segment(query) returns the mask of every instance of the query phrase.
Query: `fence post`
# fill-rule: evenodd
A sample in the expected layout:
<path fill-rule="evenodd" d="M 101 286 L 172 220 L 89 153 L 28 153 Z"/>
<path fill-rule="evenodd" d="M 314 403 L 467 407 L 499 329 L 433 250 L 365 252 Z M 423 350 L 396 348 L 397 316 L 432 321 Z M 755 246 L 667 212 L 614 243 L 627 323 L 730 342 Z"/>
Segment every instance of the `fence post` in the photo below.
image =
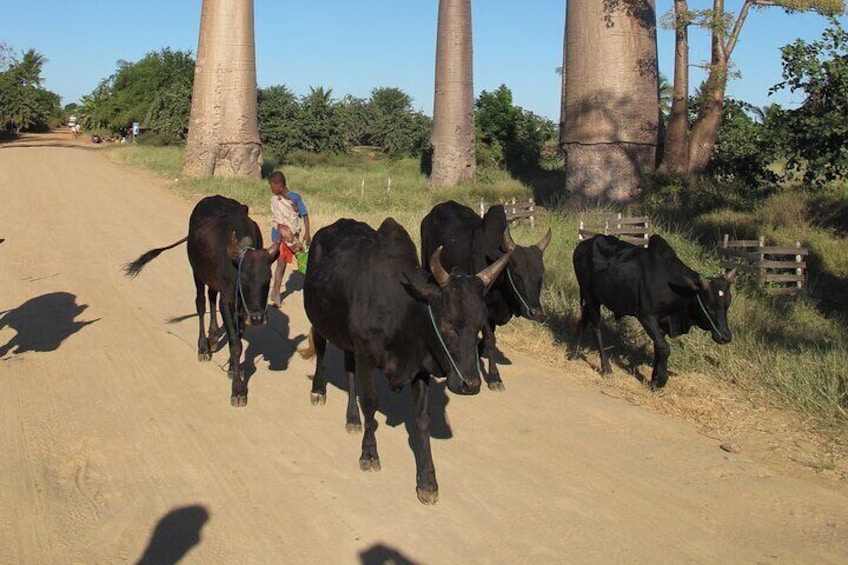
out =
<path fill-rule="evenodd" d="M 764 240 L 764 236 L 760 236 L 758 243 L 760 249 L 759 258 L 760 263 L 759 266 L 759 274 L 760 284 L 763 285 L 765 284 L 765 275 L 766 271 L 762 264 L 765 259 L 765 255 L 761 249 L 765 247 Z"/>
<path fill-rule="evenodd" d="M 484 200 L 481 196 L 479 206 L 480 211 L 480 215 L 482 218 L 485 214 L 485 205 Z"/>
<path fill-rule="evenodd" d="M 722 247 L 725 249 L 727 249 L 729 244 L 729 234 L 723 234 L 723 238 Z"/>
<path fill-rule="evenodd" d="M 533 198 L 529 198 L 529 209 L 530 215 L 529 217 L 531 228 L 535 228 L 535 216 L 534 212 L 535 208 L 535 203 Z"/>
<path fill-rule="evenodd" d="M 802 291 L 804 280 L 804 273 L 802 267 L 796 268 L 796 273 L 800 278 L 796 283 L 796 287 L 798 292 Z M 802 257 L 800 254 L 796 254 L 795 259 L 796 263 L 801 263 Z M 796 241 L 795 246 L 798 250 L 801 246 L 800 242 Z"/>

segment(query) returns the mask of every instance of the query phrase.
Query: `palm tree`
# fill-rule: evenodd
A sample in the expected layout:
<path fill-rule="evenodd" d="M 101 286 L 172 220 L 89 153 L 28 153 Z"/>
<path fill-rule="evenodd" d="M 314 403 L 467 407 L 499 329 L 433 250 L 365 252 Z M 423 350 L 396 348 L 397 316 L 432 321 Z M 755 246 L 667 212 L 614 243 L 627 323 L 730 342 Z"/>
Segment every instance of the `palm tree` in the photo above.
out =
<path fill-rule="evenodd" d="M 41 74 L 44 65 L 47 61 L 46 57 L 33 49 L 29 49 L 23 53 L 21 61 L 16 65 L 19 75 L 18 75 L 23 85 L 28 86 L 39 86 L 43 81 Z"/>
<path fill-rule="evenodd" d="M 562 145 L 566 152 L 566 191 L 582 198 L 623 202 L 631 201 L 638 193 L 640 174 L 654 170 L 659 124 L 656 43 L 656 17 L 654 0 L 568 0 L 564 54 L 564 84 Z"/>
<path fill-rule="evenodd" d="M 261 149 L 258 129 L 253 0 L 202 0 L 200 30 L 192 96 L 192 103 L 182 176 L 189 177 L 224 176 L 244 176 L 259 177 L 261 173 Z"/>
<path fill-rule="evenodd" d="M 431 142 L 433 156 L 430 186 L 434 189 L 474 181 L 476 173 L 473 82 L 471 0 L 440 0 L 438 17 L 433 127 Z"/>

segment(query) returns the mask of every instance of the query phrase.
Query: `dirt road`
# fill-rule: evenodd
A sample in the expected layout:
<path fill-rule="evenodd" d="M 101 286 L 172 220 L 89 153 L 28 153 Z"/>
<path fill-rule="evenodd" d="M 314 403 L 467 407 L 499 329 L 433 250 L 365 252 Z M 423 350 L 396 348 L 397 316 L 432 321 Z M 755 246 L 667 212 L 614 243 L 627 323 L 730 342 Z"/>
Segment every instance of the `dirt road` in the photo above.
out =
<path fill-rule="evenodd" d="M 195 360 L 196 325 L 190 269 L 181 247 L 161 255 L 134 282 L 124 278 L 119 267 L 143 251 L 183 238 L 192 204 L 169 192 L 164 182 L 109 161 L 101 152 L 46 136 L 0 148 L 0 282 L 0 563 L 169 563 L 184 557 L 189 563 L 848 563 L 848 487 L 841 483 L 788 475 L 743 453 L 727 453 L 690 425 L 648 412 L 579 384 L 575 376 L 589 368 L 578 362 L 556 370 L 507 351 L 513 363 L 502 368 L 508 391 L 459 399 L 435 385 L 433 450 L 442 501 L 432 508 L 420 505 L 415 495 L 414 462 L 405 425 L 410 403 L 407 390 L 397 395 L 383 389 L 378 440 L 384 470 L 365 474 L 358 467 L 360 437 L 344 432 L 344 391 L 331 386 L 326 407 L 310 406 L 308 373 L 314 368 L 292 353 L 308 328 L 299 291 L 289 296 L 268 327 L 246 332 L 247 354 L 256 361 L 247 408 L 231 408 L 224 349 L 207 365 Z"/>

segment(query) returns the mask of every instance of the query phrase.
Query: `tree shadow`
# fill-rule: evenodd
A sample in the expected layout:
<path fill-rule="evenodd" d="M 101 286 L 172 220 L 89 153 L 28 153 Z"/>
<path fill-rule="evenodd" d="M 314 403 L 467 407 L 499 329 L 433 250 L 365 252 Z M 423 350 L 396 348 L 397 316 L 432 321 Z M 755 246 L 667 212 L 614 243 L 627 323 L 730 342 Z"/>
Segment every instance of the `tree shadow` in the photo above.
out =
<path fill-rule="evenodd" d="M 157 524 L 146 549 L 136 565 L 170 565 L 178 563 L 191 549 L 201 541 L 201 530 L 209 518 L 209 513 L 206 508 L 200 505 L 192 505 L 175 509 L 166 514 Z"/>
<path fill-rule="evenodd" d="M 0 330 L 8 325 L 18 333 L 8 342 L 0 348 L 0 359 L 14 349 L 13 354 L 19 354 L 30 351 L 39 352 L 55 351 L 67 338 L 79 331 L 84 327 L 100 320 L 100 318 L 88 321 L 75 321 L 76 317 L 82 314 L 88 306 L 76 304 L 76 295 L 66 292 L 54 292 L 30 299 L 14 309 L 4 312 L 0 318 Z"/>
<path fill-rule="evenodd" d="M 395 548 L 380 543 L 372 546 L 360 552 L 359 555 L 361 565 L 416 565 L 419 563 L 412 560 Z"/>

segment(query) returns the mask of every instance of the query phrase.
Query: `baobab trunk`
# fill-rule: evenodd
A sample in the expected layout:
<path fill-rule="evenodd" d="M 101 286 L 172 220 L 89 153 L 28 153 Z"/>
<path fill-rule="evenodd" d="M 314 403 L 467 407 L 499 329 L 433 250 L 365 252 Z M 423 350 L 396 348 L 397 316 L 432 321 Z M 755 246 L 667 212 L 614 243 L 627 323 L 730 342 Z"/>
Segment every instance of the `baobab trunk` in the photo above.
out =
<path fill-rule="evenodd" d="M 688 95 L 689 86 L 688 75 L 689 49 L 688 36 L 688 28 L 689 22 L 688 5 L 686 0 L 674 0 L 675 28 L 675 48 L 673 90 L 673 97 L 664 146 L 664 155 L 660 169 L 662 173 L 684 178 L 688 176 L 689 163 L 688 112 L 689 114 Z"/>
<path fill-rule="evenodd" d="M 566 152 L 566 191 L 585 199 L 627 202 L 638 196 L 640 175 L 654 170 L 659 127 L 658 72 L 656 50 L 656 17 L 654 0 L 568 0 L 567 6 L 565 60 L 564 64 L 565 82 L 563 146 Z"/>
<path fill-rule="evenodd" d="M 470 0 L 440 0 L 438 17 L 433 126 L 431 138 L 432 162 L 430 185 L 434 189 L 474 181 L 476 172 L 473 82 L 471 4 Z"/>
<path fill-rule="evenodd" d="M 258 127 L 255 60 L 253 0 L 203 0 L 198 48 L 195 69 L 191 111 L 183 169 L 183 177 L 236 176 L 261 177 L 261 148 Z"/>

